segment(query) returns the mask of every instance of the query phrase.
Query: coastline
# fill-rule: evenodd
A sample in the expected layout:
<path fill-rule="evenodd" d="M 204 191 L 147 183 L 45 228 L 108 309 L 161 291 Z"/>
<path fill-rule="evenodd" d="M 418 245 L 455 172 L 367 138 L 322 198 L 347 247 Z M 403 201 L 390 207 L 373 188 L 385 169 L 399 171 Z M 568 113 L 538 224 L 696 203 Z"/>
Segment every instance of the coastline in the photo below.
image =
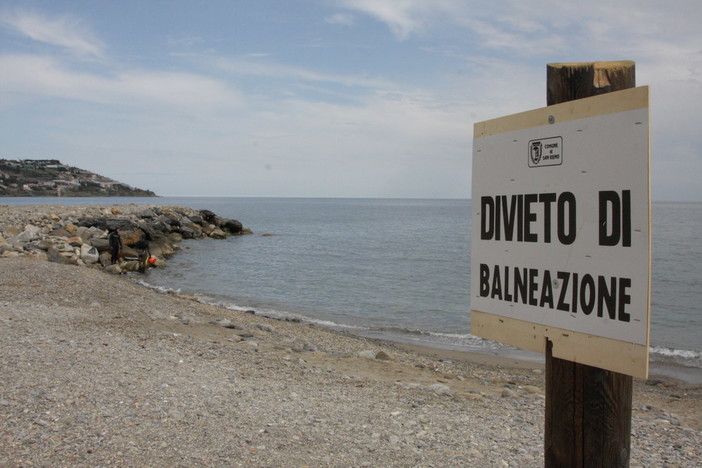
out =
<path fill-rule="evenodd" d="M 147 466 L 200 465 L 213 466 L 541 466 L 543 462 L 543 372 L 538 366 L 498 357 L 419 347 L 363 338 L 310 325 L 272 319 L 201 303 L 192 298 L 150 290 L 123 276 L 112 276 L 98 270 L 25 258 L 0 258 L 0 360 L 5 378 L 0 382 L 0 466 L 36 464 L 90 466 L 113 464 Z M 702 459 L 702 387 L 670 381 L 646 382 L 635 380 L 632 425 L 632 466 L 693 465 Z"/>
<path fill-rule="evenodd" d="M 137 238 L 145 233 L 159 240 L 151 244 L 152 250 L 159 260 L 154 266 L 164 266 L 164 261 L 178 252 L 183 239 L 212 237 L 219 240 L 233 234 L 252 234 L 237 221 L 221 217 L 210 211 L 183 206 L 169 205 L 155 205 L 146 199 L 139 203 L 125 203 L 97 204 L 40 204 L 0 205 L 0 257 L 16 256 L 45 259 L 84 266 L 101 267 L 112 273 L 124 273 L 135 268 L 135 262 L 123 262 L 116 269 L 109 266 L 106 242 L 100 242 L 106 235 L 105 226 L 121 226 L 128 224 L 135 234 L 126 236 Z M 538 354 L 510 347 L 497 352 L 425 340 L 416 342 L 380 332 L 360 332 L 359 335 L 371 339 L 375 338 L 444 355 L 446 359 L 459 358 L 464 354 L 475 355 L 474 359 L 498 363 L 511 362 L 516 366 L 525 367 L 543 366 L 543 359 Z M 688 366 L 673 359 L 651 359 L 650 366 L 650 378 L 676 381 L 685 384 L 702 385 L 702 369 Z M 54 237 L 58 228 L 72 225 L 84 219 L 89 223 L 99 222 L 100 228 L 90 224 L 82 224 L 78 231 L 89 225 L 93 233 L 77 232 L 74 226 L 71 230 L 71 238 Z M 99 263 L 89 264 L 83 255 L 85 248 L 97 246 Z M 8 234 L 32 235 L 33 242 L 8 242 Z M 50 254 L 57 242 L 65 247 L 60 254 L 71 258 L 51 258 Z M 202 221 L 202 213 L 210 213 L 212 225 Z M 240 232 L 234 232 L 225 227 L 229 223 L 235 223 Z M 128 247 L 123 253 L 136 258 L 136 253 Z M 32 231 L 21 232 L 30 226 L 34 226 Z M 163 224 L 172 224 L 164 230 Z M 197 225 L 190 220 L 197 218 Z"/>

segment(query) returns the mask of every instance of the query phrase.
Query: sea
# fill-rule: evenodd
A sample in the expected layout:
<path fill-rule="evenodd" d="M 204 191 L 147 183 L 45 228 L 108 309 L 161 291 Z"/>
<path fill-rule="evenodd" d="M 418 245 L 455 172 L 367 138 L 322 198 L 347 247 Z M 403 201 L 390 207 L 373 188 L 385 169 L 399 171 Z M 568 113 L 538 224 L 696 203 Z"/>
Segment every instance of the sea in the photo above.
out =
<path fill-rule="evenodd" d="M 217 215 L 238 220 L 255 234 L 219 240 L 185 240 L 181 251 L 167 261 L 166 268 L 149 270 L 145 275 L 134 275 L 134 280 L 158 290 L 175 290 L 235 310 L 253 310 L 259 314 L 284 319 L 293 319 L 363 336 L 423 346 L 489 354 L 531 361 L 542 361 L 544 356 L 470 335 L 470 258 L 471 200 L 451 199 L 210 198 L 161 197 L 157 198 L 3 198 L 0 204 L 109 205 L 113 204 L 176 205 L 214 211 Z M 651 376 L 671 377 L 695 384 L 702 383 L 702 203 L 652 203 L 652 248 L 650 358 Z"/>

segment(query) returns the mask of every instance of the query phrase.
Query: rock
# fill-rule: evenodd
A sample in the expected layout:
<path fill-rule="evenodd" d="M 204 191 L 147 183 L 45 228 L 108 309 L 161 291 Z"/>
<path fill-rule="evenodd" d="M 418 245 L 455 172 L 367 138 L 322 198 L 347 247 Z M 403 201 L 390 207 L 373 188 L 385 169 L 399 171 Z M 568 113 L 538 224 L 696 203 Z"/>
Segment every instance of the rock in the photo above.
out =
<path fill-rule="evenodd" d="M 76 260 L 71 253 L 67 252 L 63 252 L 59 251 L 57 247 L 50 247 L 47 252 L 47 260 L 51 262 L 62 264 L 70 264 L 75 265 L 77 264 Z"/>
<path fill-rule="evenodd" d="M 23 231 L 10 239 L 10 242 L 14 244 L 15 242 L 20 243 L 26 243 L 40 238 L 41 229 L 39 227 L 32 225 L 27 225 Z"/>
<path fill-rule="evenodd" d="M 243 225 L 239 221 L 231 219 L 224 219 L 220 227 L 224 230 L 232 234 L 241 234 L 243 229 Z"/>
<path fill-rule="evenodd" d="M 37 248 L 46 251 L 54 245 L 54 241 L 47 239 L 42 239 L 34 243 L 35 247 Z"/>
<path fill-rule="evenodd" d="M 89 265 L 99 262 L 99 254 L 98 250 L 94 247 L 84 243 L 81 247 L 80 259 L 88 265 Z"/>
<path fill-rule="evenodd" d="M 375 356 L 375 359 L 379 360 L 388 361 L 392 360 L 393 358 L 388 354 L 384 351 L 380 350 Z"/>
<path fill-rule="evenodd" d="M 305 342 L 303 345 L 303 351 L 310 352 L 316 352 L 318 351 L 318 347 L 314 344 L 310 342 Z"/>
<path fill-rule="evenodd" d="M 427 389 L 434 393 L 438 395 L 447 396 L 451 396 L 453 395 L 449 387 L 445 385 L 440 383 L 436 383 L 428 386 Z"/>
<path fill-rule="evenodd" d="M 105 251 L 100 253 L 99 260 L 100 264 L 104 267 L 106 267 L 112 264 L 111 252 Z"/>
<path fill-rule="evenodd" d="M 66 240 L 66 243 L 73 247 L 81 247 L 84 242 L 82 238 L 79 236 L 73 236 L 75 237 L 71 237 Z"/>
<path fill-rule="evenodd" d="M 34 258 L 44 258 L 53 262 L 81 265 L 95 265 L 104 268 L 111 264 L 110 249 L 106 234 L 107 229 L 120 228 L 123 246 L 121 257 L 130 261 L 136 259 L 137 253 L 132 247 L 144 234 L 150 244 L 151 253 L 158 258 L 169 258 L 179 249 L 178 245 L 183 239 L 202 238 L 209 232 L 215 239 L 225 239 L 228 234 L 245 230 L 238 221 L 220 217 L 206 209 L 200 214 L 190 208 L 174 207 L 140 207 L 130 205 L 123 208 L 76 207 L 59 211 L 19 210 L 20 215 L 10 223 L 0 224 L 0 255 L 11 256 L 30 256 Z M 128 262 L 121 265 L 121 271 L 134 269 L 134 265 Z M 155 266 L 164 266 L 160 259 Z"/>
<path fill-rule="evenodd" d="M 226 237 L 226 233 L 222 230 L 218 228 L 216 228 L 210 233 L 210 237 L 214 239 L 225 239 Z"/>
<path fill-rule="evenodd" d="M 201 221 L 197 224 L 201 224 L 204 222 L 203 221 L 210 224 L 215 224 L 215 221 L 217 217 L 217 215 L 213 212 L 209 210 L 200 210 Z M 198 221 L 192 220 L 196 223 Z M 193 219 L 192 217 L 191 220 Z"/>
<path fill-rule="evenodd" d="M 200 215 L 195 215 L 187 217 L 193 224 L 202 226 L 204 222 L 204 218 Z"/>
<path fill-rule="evenodd" d="M 365 350 L 358 353 L 358 356 L 362 358 L 375 360 L 376 356 L 376 352 L 375 352 L 371 350 Z"/>
<path fill-rule="evenodd" d="M 260 330 L 265 331 L 270 333 L 274 333 L 275 329 L 271 325 L 267 324 L 257 324 L 256 327 L 257 328 Z"/>
<path fill-rule="evenodd" d="M 140 266 L 138 261 L 127 261 L 120 264 L 120 268 L 124 271 L 134 272 L 139 271 Z"/>
<path fill-rule="evenodd" d="M 178 243 L 182 241 L 183 240 L 183 236 L 180 233 L 176 232 L 170 232 L 167 237 L 170 241 L 174 243 Z"/>
<path fill-rule="evenodd" d="M 185 239 L 192 239 L 200 236 L 197 230 L 193 227 L 186 226 L 182 226 L 179 230 L 180 235 Z"/>
<path fill-rule="evenodd" d="M 105 252 L 110 250 L 109 242 L 108 239 L 104 238 L 95 238 L 95 237 L 89 240 L 89 244 L 94 247 L 99 251 L 97 252 Z"/>
<path fill-rule="evenodd" d="M 65 237 L 67 238 L 72 236 L 72 235 L 68 230 L 63 227 L 59 227 L 59 228 L 52 230 L 49 234 L 50 236 L 59 237 Z"/>
<path fill-rule="evenodd" d="M 157 217 L 157 214 L 151 209 L 147 208 L 138 213 L 139 218 L 145 218 L 149 219 Z"/>
<path fill-rule="evenodd" d="M 22 232 L 22 230 L 14 226 L 9 226 L 4 228 L 3 232 L 3 236 L 9 239 L 18 235 Z"/>
<path fill-rule="evenodd" d="M 515 398 L 517 395 L 514 391 L 508 388 L 504 388 L 502 391 L 501 396 L 503 398 Z"/>

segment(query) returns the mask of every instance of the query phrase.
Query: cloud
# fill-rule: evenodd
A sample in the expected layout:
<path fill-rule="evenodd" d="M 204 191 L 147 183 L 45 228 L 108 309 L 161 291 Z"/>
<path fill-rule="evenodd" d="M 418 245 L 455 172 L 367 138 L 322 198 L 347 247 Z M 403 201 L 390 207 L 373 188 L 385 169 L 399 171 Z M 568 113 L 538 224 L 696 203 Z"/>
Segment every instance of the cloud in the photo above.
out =
<path fill-rule="evenodd" d="M 373 67 L 373 75 L 335 70 L 333 60 L 314 64 L 267 43 L 256 43 L 254 53 L 229 57 L 206 47 L 211 39 L 207 34 L 170 39 L 169 45 L 180 52 L 170 53 L 168 65 L 158 65 L 158 56 L 137 66 L 108 57 L 104 46 L 83 27 L 73 42 L 65 40 L 67 25 L 81 22 L 64 16 L 42 22 L 54 27 L 53 34 L 38 35 L 38 27 L 20 29 L 18 15 L 0 16 L 0 28 L 101 61 L 88 65 L 43 48 L 41 56 L 22 53 L 0 55 L 0 106 L 6 110 L 6 132 L 22 133 L 23 138 L 2 142 L 3 152 L 40 156 L 50 147 L 51 156 L 116 176 L 129 167 L 128 184 L 152 188 L 162 195 L 343 196 L 469 196 L 472 123 L 545 105 L 545 64 L 556 61 L 633 59 L 637 62 L 638 83 L 652 85 L 653 194 L 667 199 L 699 198 L 698 180 L 702 143 L 695 125 L 702 87 L 702 38 L 697 31 L 700 6 L 661 15 L 653 3 L 606 3 L 595 0 L 586 12 L 567 2 L 545 0 L 539 11 L 517 1 L 498 2 L 394 0 L 329 0 L 342 11 L 324 18 L 328 24 L 354 26 L 344 33 L 367 34 L 359 19 L 369 16 L 387 28 L 389 41 L 378 40 L 378 52 L 387 53 L 388 67 Z M 394 55 L 428 62 L 420 76 L 393 62 Z M 149 173 L 164 173 L 163 177 L 149 177 Z M 98 44 L 93 53 L 86 44 Z M 357 65 L 349 60 L 342 69 Z"/>
<path fill-rule="evenodd" d="M 95 74 L 68 69 L 55 59 L 50 57 L 23 55 L 0 55 L 0 88 L 5 92 L 16 93 L 122 106 L 142 107 L 146 105 L 160 104 L 169 107 L 189 108 L 193 110 L 228 107 L 240 104 L 242 97 L 238 91 L 216 80 L 190 73 L 141 70 L 132 69 L 104 76 Z"/>
<path fill-rule="evenodd" d="M 338 0 L 336 3 L 343 8 L 359 11 L 366 14 L 387 25 L 396 38 L 400 40 L 406 39 L 411 35 L 423 29 L 427 18 L 438 8 L 446 2 L 439 0 L 428 2 L 421 0 Z"/>
<path fill-rule="evenodd" d="M 258 58 L 266 58 L 262 53 L 257 56 L 249 55 L 245 58 L 214 57 L 214 63 L 217 68 L 237 76 L 254 76 L 322 83 L 332 83 L 350 87 L 379 88 L 391 88 L 397 85 L 381 78 L 370 78 L 365 76 L 328 74 L 301 67 L 288 65 L 268 60 L 250 60 Z M 204 59 L 209 60 L 210 56 Z"/>
<path fill-rule="evenodd" d="M 338 13 L 333 15 L 332 15 L 325 18 L 325 22 L 332 24 L 338 24 L 346 26 L 354 26 L 355 19 L 353 15 L 346 13 Z"/>
<path fill-rule="evenodd" d="M 74 54 L 81 56 L 102 57 L 104 44 L 99 40 L 84 26 L 80 20 L 70 15 L 66 15 L 54 18 L 48 18 L 35 12 L 16 10 L 18 11 L 0 14 L 0 24 L 4 29 L 39 42 L 63 48 Z"/>

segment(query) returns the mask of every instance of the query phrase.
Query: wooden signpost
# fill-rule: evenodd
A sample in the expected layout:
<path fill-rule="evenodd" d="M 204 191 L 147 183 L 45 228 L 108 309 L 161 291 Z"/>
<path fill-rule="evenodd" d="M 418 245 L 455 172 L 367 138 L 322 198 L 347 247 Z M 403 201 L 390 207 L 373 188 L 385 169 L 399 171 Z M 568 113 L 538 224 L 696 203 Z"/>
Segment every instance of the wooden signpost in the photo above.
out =
<path fill-rule="evenodd" d="M 648 377 L 650 258 L 650 218 L 648 108 L 648 87 L 634 88 L 634 62 L 601 62 L 596 63 L 548 65 L 548 107 L 475 124 L 473 159 L 471 277 L 472 334 L 546 354 L 545 467 L 629 466 L 632 376 Z"/>

